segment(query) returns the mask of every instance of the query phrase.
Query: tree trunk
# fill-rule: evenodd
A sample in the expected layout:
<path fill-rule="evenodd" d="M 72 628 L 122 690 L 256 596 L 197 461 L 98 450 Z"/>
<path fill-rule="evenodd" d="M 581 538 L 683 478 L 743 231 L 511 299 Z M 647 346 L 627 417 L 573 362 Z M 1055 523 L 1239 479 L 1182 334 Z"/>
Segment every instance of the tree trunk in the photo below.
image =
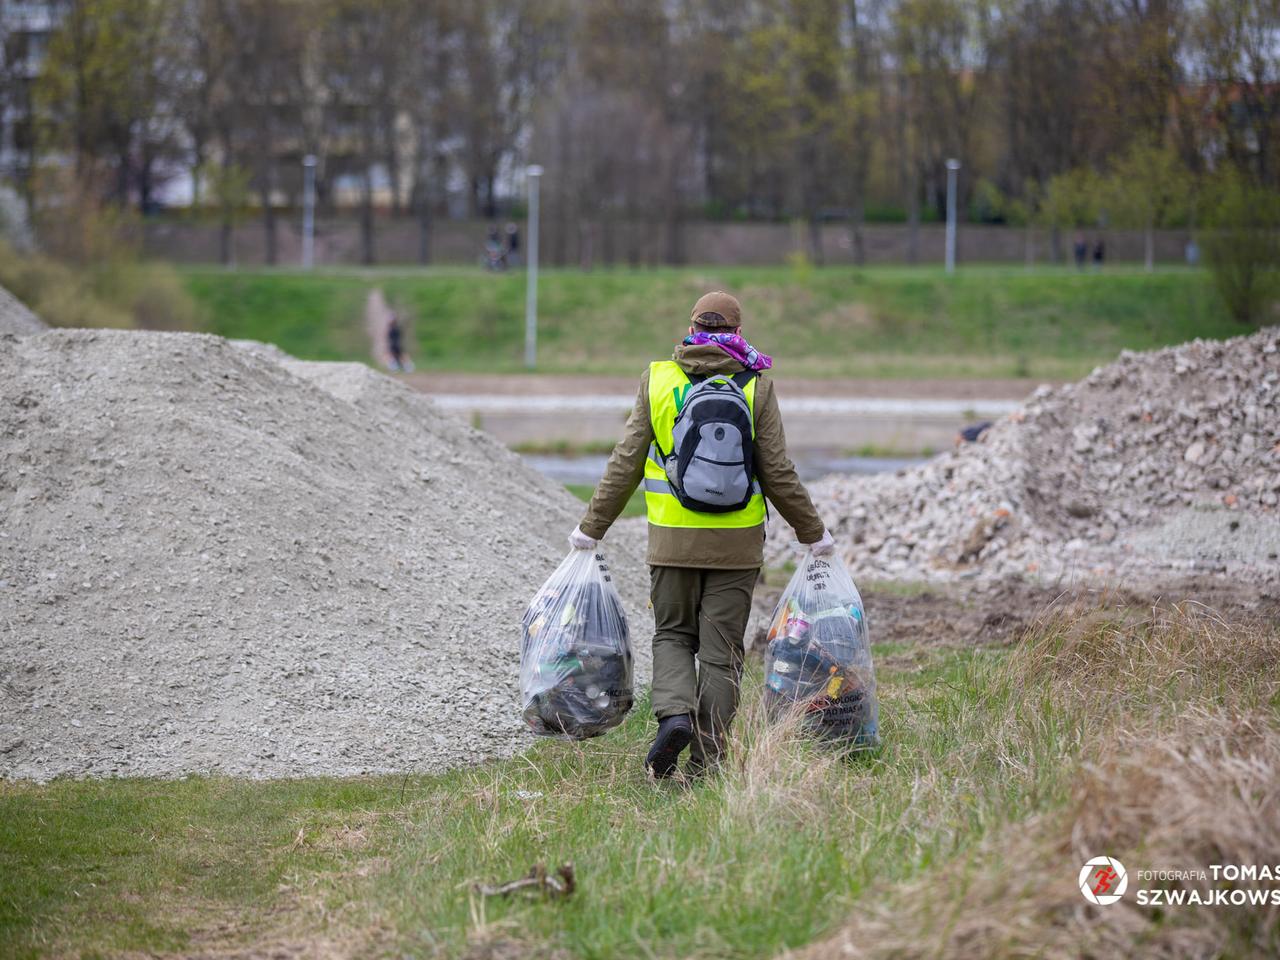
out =
<path fill-rule="evenodd" d="M 127 207 L 129 203 L 129 189 L 130 157 L 129 146 L 127 142 L 119 148 L 116 175 L 116 184 L 114 189 L 115 199 L 120 207 Z"/>
<path fill-rule="evenodd" d="M 920 208 L 919 185 L 915 179 L 915 157 L 911 156 L 906 137 L 906 112 L 910 106 L 908 82 L 905 73 L 900 71 L 897 80 L 897 92 L 900 108 L 894 111 L 897 122 L 897 146 L 899 186 L 906 197 L 906 218 L 908 225 L 906 232 L 906 261 L 912 264 L 920 259 Z"/>
<path fill-rule="evenodd" d="M 1149 273 L 1154 271 L 1154 227 L 1152 223 L 1148 222 L 1144 231 L 1144 259 L 1145 271 Z"/>
<path fill-rule="evenodd" d="M 1029 222 L 1024 228 L 1024 246 L 1025 262 L 1027 267 L 1033 266 L 1035 261 L 1035 242 L 1033 228 Z"/>
<path fill-rule="evenodd" d="M 400 153 L 396 137 L 394 119 L 390 119 L 384 123 L 383 135 L 386 147 L 385 159 L 390 183 L 392 211 L 393 216 L 400 217 L 404 212 L 404 198 L 401 181 Z"/>
<path fill-rule="evenodd" d="M 860 267 L 865 265 L 866 257 L 864 229 L 865 221 L 865 202 L 861 191 L 854 197 L 851 221 L 852 258 L 855 265 Z"/>
<path fill-rule="evenodd" d="M 635 209 L 629 203 L 628 219 L 623 239 L 626 250 L 628 266 L 634 270 L 640 265 L 643 256 L 642 243 L 650 236 L 655 225 L 648 217 L 640 217 Z"/>
<path fill-rule="evenodd" d="M 497 213 L 495 189 L 496 181 L 496 173 L 491 170 L 486 174 L 485 181 L 485 218 L 491 220 L 495 218 Z"/>
<path fill-rule="evenodd" d="M 221 216 L 219 245 L 220 249 L 220 262 L 225 266 L 230 266 L 234 263 L 233 236 L 235 211 L 226 194 L 232 163 L 232 143 L 229 132 L 223 130 L 221 137 L 222 150 L 221 167 L 221 182 L 218 198 Z"/>
<path fill-rule="evenodd" d="M 592 269 L 593 263 L 593 225 L 589 220 L 579 219 L 579 253 L 581 269 L 588 271 Z"/>
<path fill-rule="evenodd" d="M 363 172 L 362 183 L 361 210 L 361 232 L 362 262 L 367 265 L 371 265 L 376 262 L 375 247 L 373 197 L 372 174 L 370 167 L 366 164 Z"/>
<path fill-rule="evenodd" d="M 615 228 L 616 218 L 612 212 L 606 212 L 602 218 L 601 233 L 601 257 L 604 267 L 613 267 L 615 256 Z"/>
<path fill-rule="evenodd" d="M 192 164 L 191 168 L 192 188 L 192 195 L 191 210 L 198 211 L 203 201 L 203 179 L 205 156 L 207 148 L 203 138 L 198 135 L 194 140 L 192 147 Z"/>
<path fill-rule="evenodd" d="M 430 214 L 428 205 L 424 204 L 419 214 L 418 233 L 418 260 L 421 265 L 428 265 L 431 261 L 431 247 L 432 227 Z"/>
<path fill-rule="evenodd" d="M 684 263 L 684 241 L 683 220 L 677 204 L 673 204 L 673 208 L 666 220 L 666 245 L 665 262 L 670 265 L 678 265 Z"/>
<path fill-rule="evenodd" d="M 418 238 L 418 260 L 421 265 L 428 265 L 431 261 L 431 249 L 432 215 L 430 198 L 425 179 L 419 182 L 417 192 Z"/>
<path fill-rule="evenodd" d="M 230 204 L 223 204 L 219 235 L 219 251 L 221 264 L 230 267 L 233 263 L 233 215 Z"/>
<path fill-rule="evenodd" d="M 434 139 L 431 135 L 431 128 L 428 121 L 420 120 L 416 127 L 416 151 L 414 171 L 414 181 L 410 194 L 410 201 L 417 219 L 418 233 L 418 262 L 423 265 L 430 263 L 431 255 L 431 223 L 432 217 L 431 194 L 432 175 L 431 164 L 431 145 Z"/>
<path fill-rule="evenodd" d="M 813 213 L 808 217 L 810 255 L 814 264 L 818 266 L 824 265 L 824 253 L 822 237 L 821 222 L 817 214 Z"/>
<path fill-rule="evenodd" d="M 915 264 L 919 261 L 920 207 L 920 193 L 918 179 L 913 166 L 908 187 L 908 233 L 907 256 L 908 263 Z"/>
<path fill-rule="evenodd" d="M 150 149 L 144 145 L 141 155 L 139 173 L 139 212 L 145 216 L 150 212 L 153 198 L 153 178 L 154 158 Z"/>
<path fill-rule="evenodd" d="M 1061 263 L 1062 259 L 1061 235 L 1059 225 L 1055 224 L 1051 227 L 1050 238 L 1050 254 L 1051 262 L 1055 265 Z"/>
<path fill-rule="evenodd" d="M 567 201 L 559 199 L 552 208 L 548 204 L 548 213 L 554 208 L 554 215 L 546 218 L 552 228 L 548 237 L 549 260 L 559 266 L 565 266 L 569 259 L 569 219 L 567 211 Z"/>
<path fill-rule="evenodd" d="M 857 101 L 854 114 L 856 122 L 852 177 L 852 222 L 851 233 L 853 262 L 858 266 L 865 265 L 865 199 L 867 175 L 870 160 L 869 155 L 872 139 L 868 134 L 868 111 L 865 106 L 871 84 L 870 58 L 865 18 L 860 16 L 858 0 L 850 0 L 849 7 L 854 57 L 854 73 Z"/>
<path fill-rule="evenodd" d="M 265 179 L 259 191 L 263 212 L 263 220 L 265 247 L 264 260 L 267 265 L 276 265 L 278 260 L 277 241 L 277 228 L 274 208 L 272 202 L 272 191 Z"/>

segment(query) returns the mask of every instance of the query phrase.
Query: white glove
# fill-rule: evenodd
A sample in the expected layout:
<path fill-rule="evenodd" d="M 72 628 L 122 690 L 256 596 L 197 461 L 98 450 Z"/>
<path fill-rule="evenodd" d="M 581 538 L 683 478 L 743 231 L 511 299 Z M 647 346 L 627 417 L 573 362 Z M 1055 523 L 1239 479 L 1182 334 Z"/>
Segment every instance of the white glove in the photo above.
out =
<path fill-rule="evenodd" d="M 574 531 L 569 535 L 568 542 L 572 549 L 581 550 L 591 550 L 595 548 L 597 541 L 589 537 L 582 532 L 580 527 L 576 527 Z"/>
<path fill-rule="evenodd" d="M 819 541 L 808 545 L 813 556 L 818 557 L 829 555 L 834 551 L 834 541 L 829 531 L 824 529 L 823 535 Z"/>

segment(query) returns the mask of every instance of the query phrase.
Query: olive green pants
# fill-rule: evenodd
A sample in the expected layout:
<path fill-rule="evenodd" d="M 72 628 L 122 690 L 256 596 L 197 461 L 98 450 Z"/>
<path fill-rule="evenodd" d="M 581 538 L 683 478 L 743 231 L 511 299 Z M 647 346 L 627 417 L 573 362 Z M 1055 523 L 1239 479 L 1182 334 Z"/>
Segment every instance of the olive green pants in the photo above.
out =
<path fill-rule="evenodd" d="M 657 719 L 687 712 L 694 720 L 696 735 L 690 750 L 694 767 L 715 766 L 722 753 L 725 735 L 737 709 L 744 655 L 743 642 L 758 570 L 730 570 L 653 566 L 651 570 L 651 594 L 654 616 L 652 706 Z"/>

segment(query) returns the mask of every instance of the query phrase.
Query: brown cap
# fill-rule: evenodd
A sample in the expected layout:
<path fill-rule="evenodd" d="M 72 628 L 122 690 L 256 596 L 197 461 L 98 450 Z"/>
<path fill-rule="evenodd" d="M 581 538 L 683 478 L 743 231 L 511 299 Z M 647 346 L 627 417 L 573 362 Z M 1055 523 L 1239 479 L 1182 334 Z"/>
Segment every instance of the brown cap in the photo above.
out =
<path fill-rule="evenodd" d="M 735 328 L 741 326 L 741 308 L 737 299 L 723 291 L 714 291 L 703 295 L 694 305 L 691 316 L 691 321 L 707 327 L 718 327 Z M 713 314 L 718 316 L 702 319 L 704 314 Z"/>

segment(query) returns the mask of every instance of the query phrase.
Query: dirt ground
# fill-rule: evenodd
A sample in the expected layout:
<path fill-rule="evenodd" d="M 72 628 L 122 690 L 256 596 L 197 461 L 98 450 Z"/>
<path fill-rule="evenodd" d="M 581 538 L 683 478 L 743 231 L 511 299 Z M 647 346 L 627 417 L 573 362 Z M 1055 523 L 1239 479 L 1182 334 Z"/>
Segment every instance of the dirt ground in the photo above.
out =
<path fill-rule="evenodd" d="M 860 585 L 873 643 L 891 648 L 877 664 L 907 670 L 939 648 L 958 648 L 978 645 L 999 646 L 1017 641 L 1032 625 L 1065 610 L 1091 609 L 1118 620 L 1149 616 L 1154 611 L 1189 602 L 1199 604 L 1234 622 L 1280 620 L 1280 589 L 1267 593 L 1249 585 L 1236 585 L 1214 577 L 1166 583 L 1067 591 L 1010 579 L 986 586 L 873 583 Z M 786 583 L 780 579 L 757 586 L 752 622 L 747 634 L 751 652 L 762 656 L 770 614 Z"/>
<path fill-rule="evenodd" d="M 372 288 L 367 296 L 364 317 L 365 328 L 370 341 L 371 356 L 377 364 L 379 369 L 384 371 L 389 369 L 391 360 L 388 346 L 387 331 L 391 319 L 392 313 L 381 288 Z"/>

